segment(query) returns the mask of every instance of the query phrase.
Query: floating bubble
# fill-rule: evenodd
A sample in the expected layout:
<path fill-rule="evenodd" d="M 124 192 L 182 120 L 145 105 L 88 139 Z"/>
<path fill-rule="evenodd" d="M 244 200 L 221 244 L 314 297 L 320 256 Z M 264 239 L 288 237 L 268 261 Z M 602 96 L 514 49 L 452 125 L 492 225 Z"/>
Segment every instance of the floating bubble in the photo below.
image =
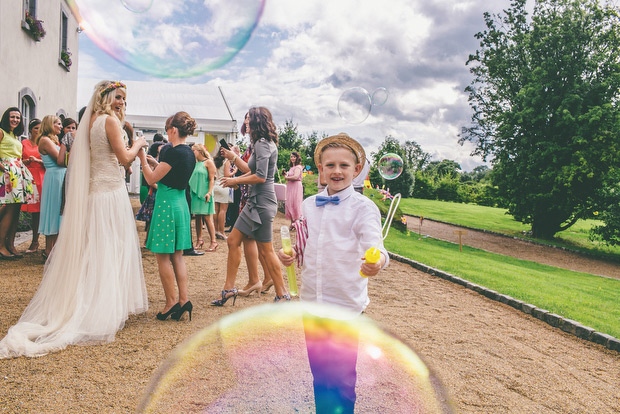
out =
<path fill-rule="evenodd" d="M 385 104 L 388 98 L 389 94 L 387 89 L 383 87 L 378 87 L 380 88 L 375 89 L 372 94 L 371 101 L 373 106 L 381 106 Z"/>
<path fill-rule="evenodd" d="M 82 29 L 94 43 L 116 60 L 135 70 L 158 77 L 183 78 L 199 75 L 220 67 L 227 63 L 244 47 L 258 23 L 263 11 L 266 0 L 206 1 L 181 1 L 124 0 L 117 2 L 104 2 L 100 0 L 66 0 Z"/>
<path fill-rule="evenodd" d="M 125 8 L 132 12 L 137 13 L 141 13 L 145 12 L 150 9 L 153 3 L 153 0 L 121 0 L 121 2 Z"/>
<path fill-rule="evenodd" d="M 249 308 L 224 317 L 216 323 L 200 331 L 178 347 L 155 373 L 138 407 L 138 412 L 269 413 L 315 412 L 315 397 L 318 404 L 328 403 L 333 412 L 339 412 L 338 395 L 344 388 L 332 382 L 330 389 L 313 391 L 313 378 L 319 382 L 323 374 L 328 382 L 345 371 L 346 360 L 357 372 L 356 377 L 343 377 L 345 383 L 354 384 L 357 396 L 355 404 L 356 412 L 396 412 L 451 413 L 453 409 L 439 381 L 415 352 L 394 336 L 382 330 L 371 320 L 328 305 L 296 302 L 281 304 L 270 304 Z M 311 369 L 308 355 L 312 355 L 314 378 Z"/>
<path fill-rule="evenodd" d="M 380 174 L 383 178 L 387 180 L 391 180 L 395 179 L 400 176 L 403 170 L 403 161 L 401 157 L 397 154 L 393 153 L 387 153 L 382 156 L 377 164 L 377 168 Z"/>
<path fill-rule="evenodd" d="M 371 98 L 366 89 L 359 87 L 354 87 L 344 91 L 340 97 L 337 106 L 340 117 L 346 122 L 352 124 L 359 124 L 366 120 L 370 113 L 371 109 Z"/>

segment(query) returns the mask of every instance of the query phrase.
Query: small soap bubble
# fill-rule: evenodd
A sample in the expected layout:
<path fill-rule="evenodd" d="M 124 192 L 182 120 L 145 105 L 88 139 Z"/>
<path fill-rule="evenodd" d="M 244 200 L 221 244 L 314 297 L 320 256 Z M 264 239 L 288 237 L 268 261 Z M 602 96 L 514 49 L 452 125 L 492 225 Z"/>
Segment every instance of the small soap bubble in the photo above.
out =
<path fill-rule="evenodd" d="M 339 98 L 337 107 L 340 117 L 346 122 L 350 124 L 359 124 L 365 121 L 369 115 L 372 107 L 370 95 L 366 89 L 359 87 L 354 87 L 344 91 Z"/>
<path fill-rule="evenodd" d="M 262 14 L 266 0 L 205 1 L 187 0 L 170 1 L 136 0 L 107 1 L 95 0 L 66 0 L 72 12 L 86 35 L 101 49 L 121 63 L 142 73 L 165 78 L 185 78 L 197 76 L 225 65 L 244 47 L 257 25 Z"/>
<path fill-rule="evenodd" d="M 316 413 L 315 402 L 328 405 L 335 413 L 340 411 L 338 396 L 351 381 L 351 376 L 344 376 L 342 382 L 333 383 L 334 376 L 352 372 L 343 368 L 344 361 L 353 361 L 357 375 L 352 378 L 357 396 L 355 403 L 355 412 L 396 412 L 453 413 L 453 408 L 441 383 L 416 352 L 393 335 L 383 330 L 370 319 L 327 304 L 315 304 L 294 302 L 260 305 L 225 316 L 216 323 L 201 330 L 177 347 L 155 373 L 143 395 L 137 411 L 143 413 L 195 412 L 200 413 Z M 313 381 L 322 376 L 330 383 L 328 387 L 318 388 L 315 396 Z M 310 366 L 309 353 L 313 359 L 314 378 Z"/>
<path fill-rule="evenodd" d="M 384 87 L 380 87 L 376 89 L 375 89 L 372 94 L 371 101 L 373 106 L 381 106 L 385 104 L 387 100 L 389 95 L 388 90 Z"/>
<path fill-rule="evenodd" d="M 145 12 L 150 9 L 153 3 L 153 0 L 121 0 L 121 2 L 125 8 L 132 12 L 137 13 L 141 13 Z"/>
<path fill-rule="evenodd" d="M 401 157 L 397 154 L 393 153 L 387 153 L 382 156 L 377 164 L 377 168 L 380 174 L 383 178 L 387 180 L 391 180 L 395 179 L 400 176 L 403 170 L 403 161 Z"/>

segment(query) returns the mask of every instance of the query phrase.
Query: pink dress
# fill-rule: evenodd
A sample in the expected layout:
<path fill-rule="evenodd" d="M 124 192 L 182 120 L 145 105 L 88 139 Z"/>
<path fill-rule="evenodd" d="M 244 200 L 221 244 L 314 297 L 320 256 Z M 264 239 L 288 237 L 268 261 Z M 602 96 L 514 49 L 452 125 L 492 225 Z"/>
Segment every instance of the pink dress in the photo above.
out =
<path fill-rule="evenodd" d="M 287 178 L 295 178 L 292 180 L 288 180 L 286 185 L 287 189 L 286 194 L 285 211 L 285 215 L 289 220 L 294 221 L 301 218 L 302 212 L 301 207 L 303 200 L 303 190 L 302 179 L 303 177 L 301 165 L 296 165 L 289 170 L 286 175 Z"/>

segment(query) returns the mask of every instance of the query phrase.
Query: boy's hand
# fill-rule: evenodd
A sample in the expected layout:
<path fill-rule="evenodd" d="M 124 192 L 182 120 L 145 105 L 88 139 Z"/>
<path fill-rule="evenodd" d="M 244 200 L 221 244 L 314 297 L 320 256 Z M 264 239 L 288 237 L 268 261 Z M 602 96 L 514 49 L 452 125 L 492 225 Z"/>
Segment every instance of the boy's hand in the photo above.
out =
<path fill-rule="evenodd" d="M 281 263 L 286 267 L 287 267 L 293 264 L 295 259 L 295 253 L 294 251 L 292 256 L 290 256 L 284 253 L 283 249 L 280 249 L 277 254 L 278 257 Z"/>
<path fill-rule="evenodd" d="M 381 257 L 379 261 L 375 263 L 369 263 L 365 262 L 365 257 L 360 258 L 364 261 L 360 268 L 360 272 L 364 275 L 368 277 L 374 276 L 379 273 L 383 266 L 385 262 L 385 258 L 382 252 Z"/>

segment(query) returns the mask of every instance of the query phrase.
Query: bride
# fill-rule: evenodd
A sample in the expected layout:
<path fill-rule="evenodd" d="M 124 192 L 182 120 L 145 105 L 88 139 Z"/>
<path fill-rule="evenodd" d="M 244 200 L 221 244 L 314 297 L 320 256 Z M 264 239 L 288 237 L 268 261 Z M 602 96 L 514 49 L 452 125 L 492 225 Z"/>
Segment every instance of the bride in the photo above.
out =
<path fill-rule="evenodd" d="M 78 129 L 72 151 L 67 174 L 67 197 L 58 239 L 45 266 L 43 278 L 38 290 L 16 324 L 10 328 L 0 343 L 0 358 L 24 356 L 32 357 L 63 349 L 68 345 L 89 342 L 112 342 L 117 331 L 122 329 L 129 314 L 145 312 L 148 307 L 139 243 L 132 209 L 126 189 L 122 170 L 132 162 L 146 142 L 143 138 L 135 139 L 131 148 L 126 148 L 127 137 L 121 126 L 124 121 L 126 86 L 120 82 L 102 81 L 97 85 Z"/>

